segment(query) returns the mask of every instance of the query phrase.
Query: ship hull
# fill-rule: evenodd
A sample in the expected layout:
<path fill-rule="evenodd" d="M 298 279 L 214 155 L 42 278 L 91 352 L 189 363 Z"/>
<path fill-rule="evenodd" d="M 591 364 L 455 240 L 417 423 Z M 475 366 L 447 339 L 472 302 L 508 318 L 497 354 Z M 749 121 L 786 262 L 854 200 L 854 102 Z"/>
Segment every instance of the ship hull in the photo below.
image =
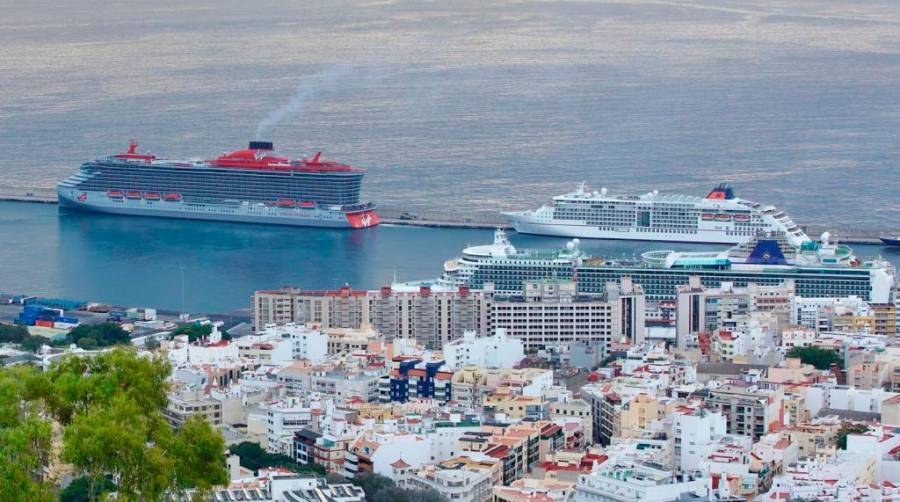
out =
<path fill-rule="evenodd" d="M 75 190 L 61 187 L 58 191 L 59 206 L 84 211 L 129 216 L 155 217 L 257 224 L 332 228 L 366 228 L 379 224 L 379 218 L 373 209 L 349 212 L 335 209 L 311 208 L 282 208 L 250 203 L 227 204 L 179 202 L 155 200 L 110 199 L 105 193 Z"/>
<path fill-rule="evenodd" d="M 622 230 L 602 230 L 596 227 L 585 224 L 561 223 L 538 223 L 529 221 L 525 218 L 506 214 L 517 233 L 572 238 L 641 241 L 653 241 L 718 244 L 740 244 L 750 239 L 746 236 L 740 235 L 729 235 L 720 230 L 711 230 L 699 229 L 691 233 L 661 232 L 647 232 L 629 227 Z"/>
<path fill-rule="evenodd" d="M 899 247 L 900 247 L 900 237 L 896 238 L 881 237 L 880 239 L 886 246 Z"/>

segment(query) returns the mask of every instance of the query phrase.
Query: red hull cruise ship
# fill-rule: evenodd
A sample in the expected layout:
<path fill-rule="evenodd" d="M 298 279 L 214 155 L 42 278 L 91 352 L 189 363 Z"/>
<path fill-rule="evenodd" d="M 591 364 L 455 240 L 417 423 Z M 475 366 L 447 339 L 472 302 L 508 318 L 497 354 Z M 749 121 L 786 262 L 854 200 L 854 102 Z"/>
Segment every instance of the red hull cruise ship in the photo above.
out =
<path fill-rule="evenodd" d="M 320 152 L 309 159 L 294 160 L 274 153 L 273 143 L 265 141 L 251 141 L 248 148 L 230 152 L 209 160 L 182 160 L 162 159 L 148 153 L 137 153 L 137 142 L 132 141 L 127 152 L 84 163 L 76 174 L 62 180 L 57 187 L 61 206 L 85 210 L 117 214 L 335 228 L 365 228 L 377 225 L 380 221 L 373 204 L 360 202 L 359 195 L 365 171 L 345 164 L 323 160 Z"/>

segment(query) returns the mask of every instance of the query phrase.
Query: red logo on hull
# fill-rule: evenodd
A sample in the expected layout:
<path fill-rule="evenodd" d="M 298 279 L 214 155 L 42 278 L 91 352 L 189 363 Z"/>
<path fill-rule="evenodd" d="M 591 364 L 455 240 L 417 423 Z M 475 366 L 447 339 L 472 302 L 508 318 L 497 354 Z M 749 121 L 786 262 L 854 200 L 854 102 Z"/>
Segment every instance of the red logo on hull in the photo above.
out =
<path fill-rule="evenodd" d="M 85 202 L 87 199 L 87 193 L 83 192 L 76 198 L 81 202 Z"/>
<path fill-rule="evenodd" d="M 366 228 L 378 225 L 380 220 L 377 214 L 374 210 L 363 211 L 365 212 L 351 213 L 347 213 L 346 217 L 352 228 Z"/>

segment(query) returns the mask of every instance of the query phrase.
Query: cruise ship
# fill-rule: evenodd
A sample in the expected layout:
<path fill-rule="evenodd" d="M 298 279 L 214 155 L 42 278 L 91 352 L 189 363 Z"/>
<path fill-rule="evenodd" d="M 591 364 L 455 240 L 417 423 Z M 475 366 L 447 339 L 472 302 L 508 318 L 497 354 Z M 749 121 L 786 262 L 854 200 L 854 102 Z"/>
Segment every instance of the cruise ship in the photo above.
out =
<path fill-rule="evenodd" d="M 665 195 L 655 191 L 640 195 L 610 195 L 605 187 L 598 191 L 589 191 L 583 182 L 575 191 L 554 198 L 552 204 L 530 211 L 503 212 L 518 233 L 582 238 L 732 244 L 744 243 L 761 231 L 782 232 L 791 243 L 797 246 L 810 239 L 792 219 L 772 206 L 766 206 L 736 197 L 732 188 L 726 184 L 717 185 L 705 198 L 671 194 Z"/>
<path fill-rule="evenodd" d="M 580 248 L 578 238 L 568 242 L 564 248 L 551 250 L 516 249 L 502 230 L 497 230 L 492 244 L 467 247 L 460 257 L 445 261 L 443 275 L 437 280 L 417 283 L 444 286 L 465 286 L 475 289 L 493 288 L 496 292 L 520 294 L 525 281 L 555 278 L 576 280 L 578 291 L 585 293 L 603 293 L 607 282 L 617 282 L 625 276 L 642 285 L 649 302 L 675 299 L 677 285 L 686 284 L 691 276 L 699 276 L 706 287 L 718 287 L 725 281 L 741 287 L 751 283 L 763 285 L 777 285 L 788 279 L 794 280 L 798 295 L 812 298 L 857 296 L 872 302 L 887 303 L 896 280 L 896 271 L 890 262 L 878 259 L 864 261 L 856 257 L 848 246 L 836 243 L 827 232 L 817 241 L 807 240 L 796 247 L 784 232 L 760 232 L 744 243 L 720 252 L 680 252 L 664 250 L 646 252 L 636 259 L 614 260 L 588 255 Z"/>
<path fill-rule="evenodd" d="M 58 197 L 61 206 L 91 211 L 117 214 L 287 225 L 347 228 L 365 228 L 379 224 L 379 218 L 372 203 L 360 203 L 359 196 L 364 170 L 335 162 L 322 160 L 320 152 L 310 159 L 294 160 L 275 154 L 272 141 L 252 141 L 247 149 L 236 150 L 209 160 L 179 160 L 163 159 L 147 153 L 138 153 L 136 142 L 132 140 L 128 151 L 84 163 L 77 173 L 60 181 L 58 185 Z"/>

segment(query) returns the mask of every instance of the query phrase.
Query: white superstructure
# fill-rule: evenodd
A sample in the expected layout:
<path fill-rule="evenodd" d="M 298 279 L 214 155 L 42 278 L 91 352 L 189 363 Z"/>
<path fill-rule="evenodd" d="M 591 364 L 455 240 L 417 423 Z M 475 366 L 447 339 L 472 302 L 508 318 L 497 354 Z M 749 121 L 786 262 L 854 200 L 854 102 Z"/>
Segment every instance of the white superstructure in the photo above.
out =
<path fill-rule="evenodd" d="M 735 197 L 731 187 L 725 184 L 718 185 L 705 198 L 670 194 L 664 195 L 656 191 L 640 195 L 609 195 L 606 188 L 596 191 L 587 190 L 583 182 L 575 191 L 554 198 L 552 205 L 529 211 L 503 212 L 518 233 L 587 238 L 709 243 L 740 244 L 748 241 L 759 232 L 783 232 L 791 243 L 796 246 L 810 240 L 803 230 L 784 213 L 771 206 L 765 206 Z"/>

